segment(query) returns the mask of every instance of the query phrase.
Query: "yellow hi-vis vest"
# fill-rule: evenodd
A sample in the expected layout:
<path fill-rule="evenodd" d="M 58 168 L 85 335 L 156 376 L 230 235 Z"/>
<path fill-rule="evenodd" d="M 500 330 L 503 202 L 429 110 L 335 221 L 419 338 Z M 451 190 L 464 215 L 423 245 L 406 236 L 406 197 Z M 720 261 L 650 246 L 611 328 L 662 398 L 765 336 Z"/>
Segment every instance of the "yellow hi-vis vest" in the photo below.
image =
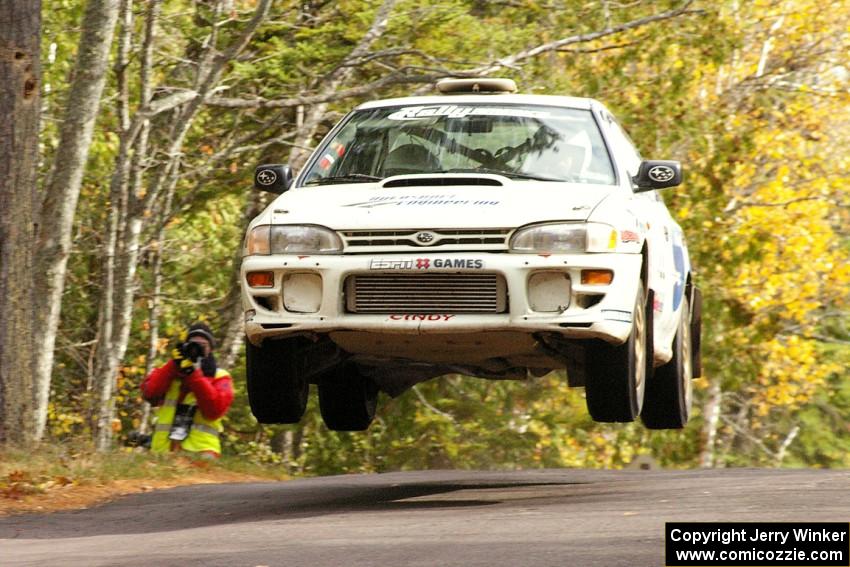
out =
<path fill-rule="evenodd" d="M 194 414 L 193 423 L 188 436 L 179 444 L 182 449 L 189 452 L 201 452 L 210 451 L 221 454 L 220 434 L 223 430 L 222 418 L 211 420 L 205 418 L 200 410 L 196 410 Z M 151 451 L 163 453 L 170 451 L 173 442 L 169 437 L 180 395 L 182 381 L 176 378 L 171 384 L 162 405 L 157 412 L 157 421 L 151 441 Z M 188 405 L 198 405 L 194 393 L 190 391 L 180 403 Z M 222 369 L 217 369 L 214 380 L 229 377 L 229 373 Z"/>

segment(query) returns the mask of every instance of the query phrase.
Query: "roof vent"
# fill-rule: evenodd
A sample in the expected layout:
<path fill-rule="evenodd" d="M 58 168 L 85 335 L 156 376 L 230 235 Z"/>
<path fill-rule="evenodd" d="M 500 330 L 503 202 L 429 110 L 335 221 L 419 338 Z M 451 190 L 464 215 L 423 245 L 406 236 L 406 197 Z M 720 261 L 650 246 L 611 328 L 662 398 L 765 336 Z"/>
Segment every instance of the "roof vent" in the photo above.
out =
<path fill-rule="evenodd" d="M 516 83 L 512 79 L 496 78 L 449 78 L 440 80 L 436 84 L 437 90 L 442 94 L 476 94 L 513 93 L 517 91 Z"/>

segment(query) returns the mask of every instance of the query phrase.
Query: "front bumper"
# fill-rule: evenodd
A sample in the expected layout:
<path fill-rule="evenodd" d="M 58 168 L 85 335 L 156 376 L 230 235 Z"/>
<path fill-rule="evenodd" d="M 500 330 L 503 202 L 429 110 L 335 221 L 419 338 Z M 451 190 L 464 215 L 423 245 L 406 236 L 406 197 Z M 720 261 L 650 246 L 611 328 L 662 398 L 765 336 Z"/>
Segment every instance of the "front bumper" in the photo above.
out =
<path fill-rule="evenodd" d="M 266 338 L 309 333 L 327 333 L 335 331 L 356 331 L 399 334 L 448 334 L 506 330 L 531 333 L 552 332 L 571 338 L 599 338 L 615 344 L 623 343 L 631 333 L 633 307 L 640 275 L 642 258 L 640 254 L 555 254 L 549 255 L 492 253 L 420 254 L 414 255 L 385 254 L 296 256 L 292 255 L 248 256 L 243 259 L 240 275 L 246 334 L 251 342 L 258 345 Z M 465 265 L 481 266 L 471 270 L 457 269 L 429 270 L 434 273 L 496 273 L 504 279 L 507 291 L 505 312 L 488 314 L 416 314 L 404 313 L 364 314 L 347 312 L 344 283 L 349 276 L 361 274 L 391 273 L 397 275 L 422 272 L 416 269 L 393 269 L 390 273 L 374 269 L 383 260 L 403 265 L 406 260 L 418 261 L 427 258 L 433 267 L 435 260 L 472 260 Z M 529 300 L 529 280 L 536 272 L 562 272 L 570 278 L 569 303 L 566 309 L 555 312 L 534 311 Z M 320 288 L 312 292 L 321 305 L 312 313 L 298 313 L 288 310 L 284 298 L 283 279 L 294 274 L 311 274 L 321 278 Z M 582 269 L 609 270 L 614 274 L 611 283 L 604 285 L 586 285 L 581 283 Z M 262 288 L 248 287 L 246 274 L 257 271 L 274 272 L 273 285 Z"/>

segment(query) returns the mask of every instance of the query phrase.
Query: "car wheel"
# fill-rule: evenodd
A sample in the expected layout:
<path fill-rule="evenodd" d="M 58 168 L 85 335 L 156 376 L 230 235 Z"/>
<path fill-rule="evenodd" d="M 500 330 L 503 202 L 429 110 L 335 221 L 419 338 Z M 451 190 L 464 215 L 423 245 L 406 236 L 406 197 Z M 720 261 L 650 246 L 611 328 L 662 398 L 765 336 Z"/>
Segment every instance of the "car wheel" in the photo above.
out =
<path fill-rule="evenodd" d="M 586 353 L 586 363 L 587 375 L 585 387 L 587 408 L 594 421 L 601 422 L 632 422 L 639 415 L 643 401 L 647 370 L 647 345 L 648 341 L 646 292 L 641 281 L 639 285 L 632 316 L 633 326 L 632 331 L 627 341 L 621 345 L 614 346 L 600 341 L 594 341 L 588 345 Z"/>
<path fill-rule="evenodd" d="M 246 337 L 246 377 L 249 402 L 253 414 L 259 422 L 268 424 L 279 423 L 283 424 L 299 422 L 304 414 L 308 400 L 309 386 L 307 379 L 296 371 L 302 365 L 294 364 L 298 357 L 302 339 L 265 340 L 262 347 L 255 347 Z"/>
<path fill-rule="evenodd" d="M 342 365 L 333 372 L 330 377 L 319 383 L 318 390 L 320 411 L 325 424 L 330 430 L 339 431 L 363 431 L 367 429 L 373 420 L 377 406 L 378 388 L 373 382 L 359 373 L 354 365 Z"/>
<path fill-rule="evenodd" d="M 640 418 L 648 429 L 676 429 L 684 427 L 688 423 L 692 402 L 693 361 L 690 310 L 688 301 L 683 301 L 680 319 L 673 345 L 673 358 L 666 364 L 656 369 L 653 377 L 647 381 L 645 400 Z"/>

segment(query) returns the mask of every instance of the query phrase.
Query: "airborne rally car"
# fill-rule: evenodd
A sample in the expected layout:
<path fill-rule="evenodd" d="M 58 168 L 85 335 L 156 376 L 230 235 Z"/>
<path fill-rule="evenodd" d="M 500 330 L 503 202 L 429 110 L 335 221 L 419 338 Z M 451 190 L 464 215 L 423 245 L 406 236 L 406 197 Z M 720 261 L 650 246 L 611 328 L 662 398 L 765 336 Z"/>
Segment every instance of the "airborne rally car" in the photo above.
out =
<path fill-rule="evenodd" d="M 297 176 L 285 165 L 261 165 L 255 170 L 255 188 L 280 194 L 248 227 L 241 271 L 247 350 L 247 385 L 252 412 L 263 423 L 297 423 L 304 413 L 310 383 L 317 383 L 320 409 L 326 425 L 333 430 L 364 430 L 373 421 L 379 390 L 395 397 L 419 382 L 453 372 L 488 379 L 527 379 L 565 368 L 570 386 L 585 387 L 588 410 L 595 421 L 632 422 L 639 414 L 648 428 L 680 428 L 687 422 L 691 404 L 691 379 L 699 375 L 700 293 L 694 284 L 684 236 L 656 190 L 680 184 L 682 176 L 678 161 L 643 161 L 608 109 L 591 99 L 513 94 L 516 85 L 505 79 L 455 79 L 438 82 L 439 95 L 366 102 L 344 117 L 327 136 Z"/>

